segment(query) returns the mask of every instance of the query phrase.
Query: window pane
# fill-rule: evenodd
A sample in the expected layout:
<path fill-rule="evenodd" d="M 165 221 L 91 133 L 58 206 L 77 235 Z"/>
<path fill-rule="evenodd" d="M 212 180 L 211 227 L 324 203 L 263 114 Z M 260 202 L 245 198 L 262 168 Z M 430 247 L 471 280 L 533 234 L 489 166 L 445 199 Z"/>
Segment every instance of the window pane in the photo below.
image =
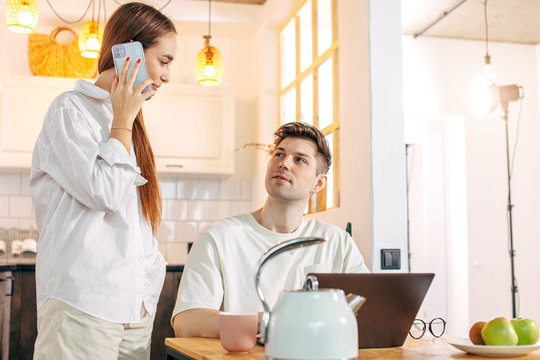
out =
<path fill-rule="evenodd" d="M 319 97 L 318 95 L 319 105 L 318 109 L 319 113 L 319 129 L 323 129 L 333 123 L 333 88 L 332 65 L 332 58 L 330 58 L 320 66 L 318 70 L 318 82 Z"/>
<path fill-rule="evenodd" d="M 312 46 L 312 13 L 311 0 L 308 0 L 306 3 L 298 13 L 300 24 L 300 71 L 302 72 L 306 69 L 311 65 L 313 61 Z"/>
<path fill-rule="evenodd" d="M 326 197 L 326 204 L 327 208 L 330 208 L 334 206 L 334 183 L 333 164 L 332 164 L 329 169 L 327 174 Z M 334 154 L 333 147 L 333 133 L 331 133 L 326 136 L 327 141 L 332 154 Z"/>
<path fill-rule="evenodd" d="M 289 84 L 295 79 L 296 75 L 296 57 L 295 22 L 294 17 L 287 25 L 283 30 L 280 35 L 281 45 L 281 65 L 282 71 L 281 84 L 282 88 L 286 87 Z"/>
<path fill-rule="evenodd" d="M 301 121 L 309 124 L 313 126 L 313 79 L 312 75 L 308 75 L 301 83 L 301 101 L 300 105 L 301 109 Z"/>
<path fill-rule="evenodd" d="M 281 99 L 281 124 L 283 124 L 296 121 L 296 90 L 293 88 L 286 93 Z"/>
<path fill-rule="evenodd" d="M 318 23 L 318 55 L 322 55 L 332 44 L 332 17 L 331 4 L 332 0 L 318 0 L 318 7 L 317 11 Z"/>

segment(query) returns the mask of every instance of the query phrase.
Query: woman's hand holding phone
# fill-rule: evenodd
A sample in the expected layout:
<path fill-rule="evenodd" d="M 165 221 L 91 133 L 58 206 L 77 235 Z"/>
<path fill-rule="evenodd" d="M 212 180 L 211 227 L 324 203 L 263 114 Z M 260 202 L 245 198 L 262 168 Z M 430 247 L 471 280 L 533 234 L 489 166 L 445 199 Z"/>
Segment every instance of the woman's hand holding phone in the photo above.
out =
<path fill-rule="evenodd" d="M 140 67 L 140 62 L 136 62 L 132 71 L 129 77 L 127 75 L 130 62 L 135 60 L 131 59 L 125 62 L 120 72 L 120 76 L 115 78 L 112 84 L 111 91 L 111 98 L 114 114 L 113 126 L 116 125 L 131 128 L 132 124 L 144 101 L 155 94 L 155 90 L 150 85 L 154 82 L 151 78 L 140 83 L 137 87 L 133 87 L 137 73 Z M 143 93 L 143 89 L 148 86 L 150 90 Z"/>
<path fill-rule="evenodd" d="M 146 79 L 134 88 L 134 83 L 141 64 L 140 61 L 136 62 L 131 73 L 128 78 L 128 71 L 131 61 L 138 61 L 133 59 L 130 59 L 125 61 L 120 72 L 120 76 L 114 78 L 111 88 L 111 100 L 114 114 L 112 126 L 111 136 L 116 138 L 123 143 L 129 154 L 131 146 L 131 133 L 132 125 L 144 101 L 155 94 L 155 90 L 150 86 L 154 81 L 151 79 Z M 148 86 L 150 89 L 143 93 L 143 90 Z"/>

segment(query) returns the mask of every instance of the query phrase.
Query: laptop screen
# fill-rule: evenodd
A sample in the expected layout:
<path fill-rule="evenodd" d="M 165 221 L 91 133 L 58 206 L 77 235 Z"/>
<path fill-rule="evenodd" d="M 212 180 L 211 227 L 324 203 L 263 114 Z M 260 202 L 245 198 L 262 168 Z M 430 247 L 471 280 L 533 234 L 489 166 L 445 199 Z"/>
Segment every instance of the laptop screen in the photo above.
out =
<path fill-rule="evenodd" d="M 317 273 L 308 275 L 307 279 L 318 282 L 318 289 L 328 288 L 341 289 L 347 294 L 352 293 L 365 297 L 366 301 L 357 314 L 359 348 L 373 348 L 402 346 L 404 342 L 426 294 L 434 277 L 434 273 L 389 273 L 383 274 L 379 273 L 373 274 L 366 273 L 358 274 Z"/>

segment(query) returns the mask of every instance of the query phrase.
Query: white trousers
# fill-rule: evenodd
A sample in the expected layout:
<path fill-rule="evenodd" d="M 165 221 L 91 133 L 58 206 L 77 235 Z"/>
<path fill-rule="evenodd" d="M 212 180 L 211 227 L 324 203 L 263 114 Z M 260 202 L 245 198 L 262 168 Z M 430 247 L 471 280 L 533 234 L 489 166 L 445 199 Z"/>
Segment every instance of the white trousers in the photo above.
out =
<path fill-rule="evenodd" d="M 143 305 L 141 312 L 141 321 L 137 323 L 122 324 L 105 321 L 86 314 L 56 299 L 48 299 L 43 306 L 39 309 L 37 317 L 38 333 L 35 345 L 34 360 L 97 360 L 148 360 L 150 356 L 150 347 L 154 316 L 150 316 Z"/>

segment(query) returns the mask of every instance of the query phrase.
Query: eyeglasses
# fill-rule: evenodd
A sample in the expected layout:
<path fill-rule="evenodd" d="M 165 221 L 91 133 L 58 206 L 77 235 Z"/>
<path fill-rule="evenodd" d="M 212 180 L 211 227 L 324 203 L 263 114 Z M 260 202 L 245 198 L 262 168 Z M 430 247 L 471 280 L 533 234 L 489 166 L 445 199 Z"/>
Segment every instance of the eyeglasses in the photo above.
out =
<path fill-rule="evenodd" d="M 426 331 L 426 328 L 428 328 L 430 333 L 435 337 L 438 338 L 444 334 L 446 326 L 446 321 L 439 317 L 433 319 L 427 324 L 421 319 L 415 319 L 409 332 L 409 334 L 412 338 L 417 339 L 422 338 Z"/>

